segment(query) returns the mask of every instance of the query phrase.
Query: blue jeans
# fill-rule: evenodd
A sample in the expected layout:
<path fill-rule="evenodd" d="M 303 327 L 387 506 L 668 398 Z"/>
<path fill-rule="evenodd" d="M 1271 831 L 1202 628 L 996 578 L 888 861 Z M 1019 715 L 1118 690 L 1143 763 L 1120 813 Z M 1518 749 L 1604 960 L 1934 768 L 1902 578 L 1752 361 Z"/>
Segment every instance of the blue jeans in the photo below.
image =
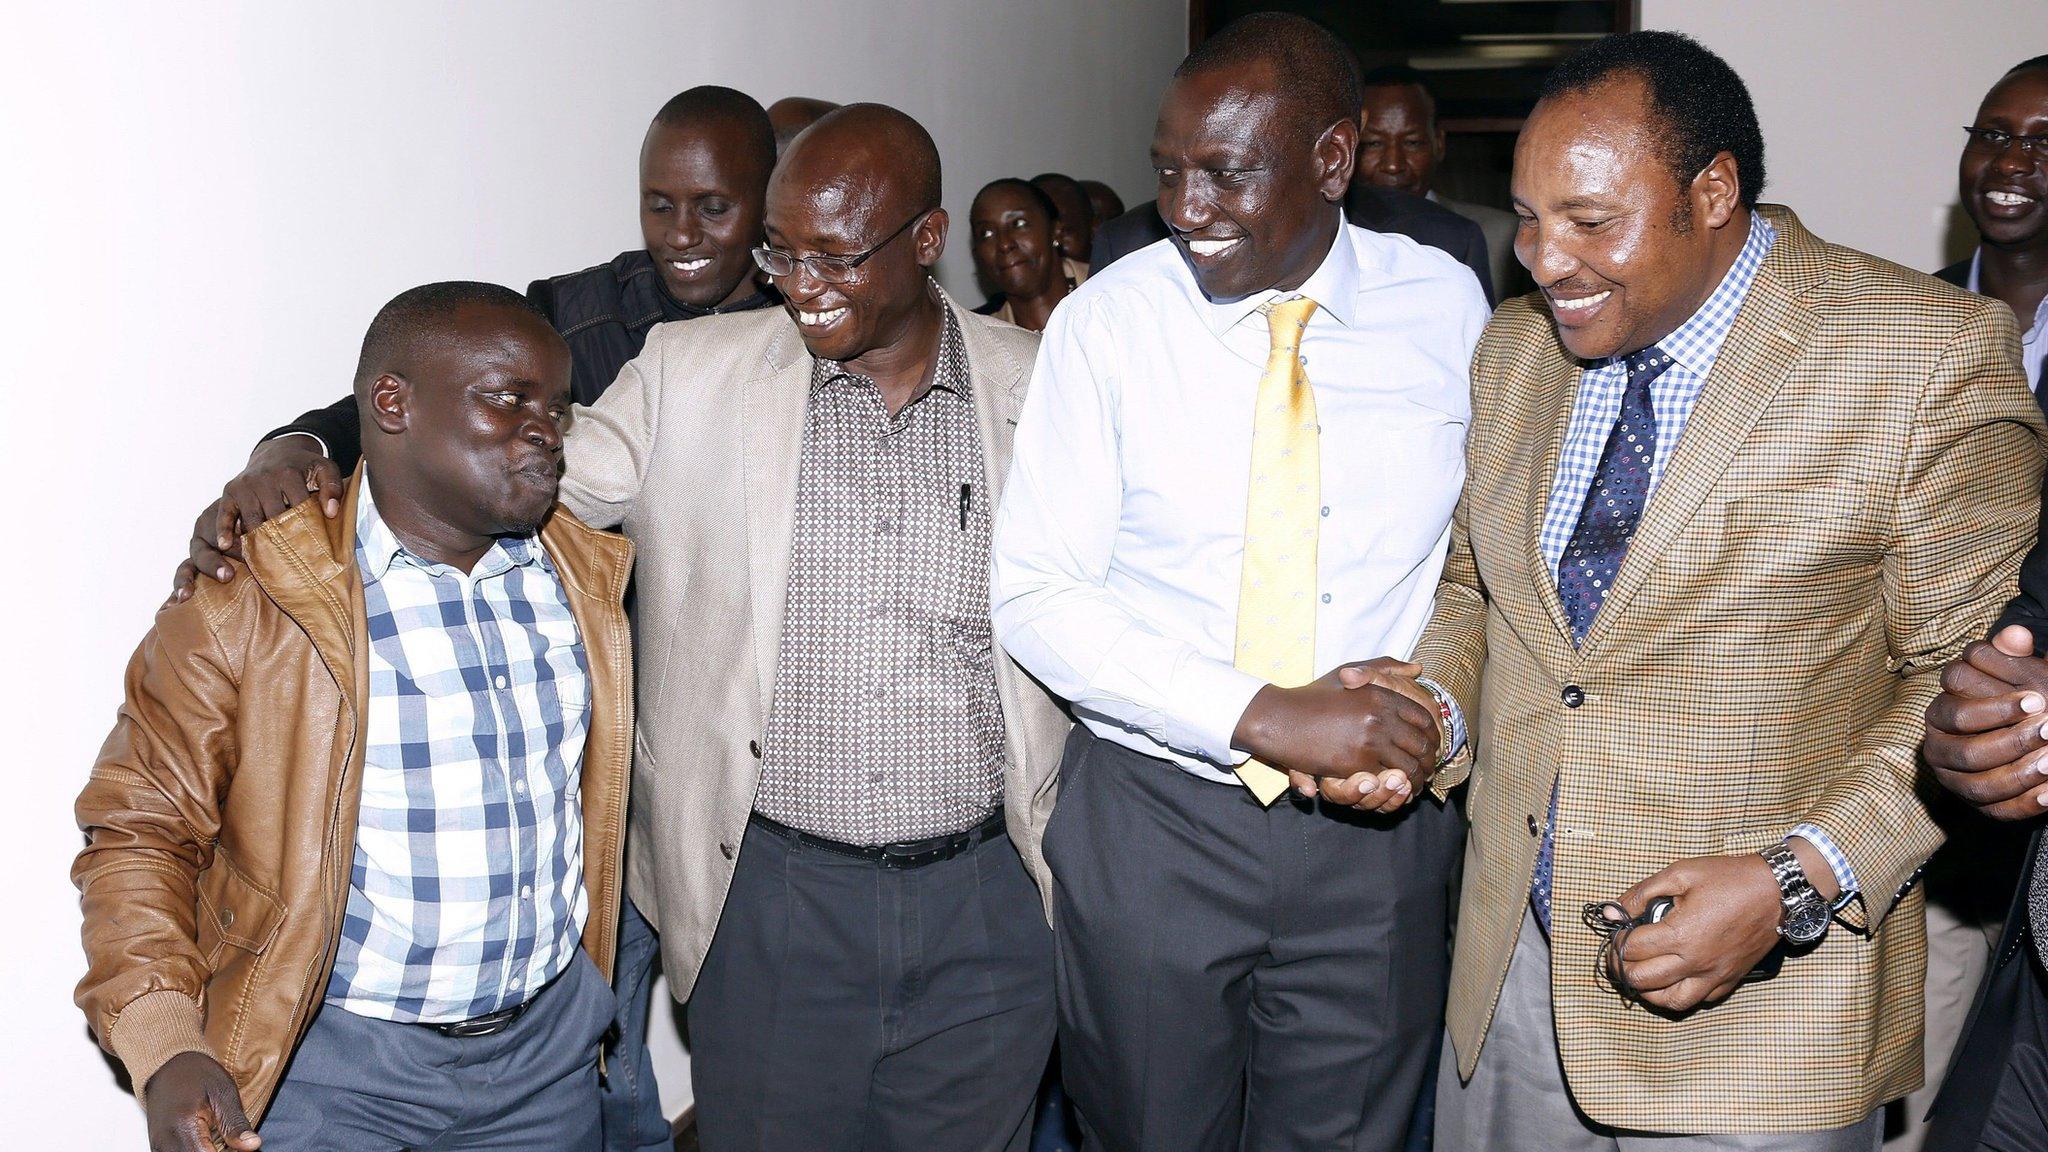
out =
<path fill-rule="evenodd" d="M 669 1125 L 663 1112 L 647 1039 L 650 1003 L 659 968 L 658 938 L 652 926 L 631 902 L 623 896 L 613 986 L 618 1006 L 616 1039 L 607 1059 L 601 1099 L 604 1152 L 639 1152 L 672 1147 Z"/>

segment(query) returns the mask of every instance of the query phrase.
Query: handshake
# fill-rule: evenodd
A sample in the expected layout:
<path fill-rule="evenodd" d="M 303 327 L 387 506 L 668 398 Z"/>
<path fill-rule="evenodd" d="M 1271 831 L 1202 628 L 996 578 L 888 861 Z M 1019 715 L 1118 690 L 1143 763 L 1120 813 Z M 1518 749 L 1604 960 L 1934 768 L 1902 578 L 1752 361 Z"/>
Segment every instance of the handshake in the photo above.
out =
<path fill-rule="evenodd" d="M 1233 745 L 1259 761 L 1288 773 L 1297 792 L 1363 811 L 1391 813 L 1406 805 L 1432 778 L 1444 757 L 1447 735 L 1434 696 L 1416 681 L 1420 667 L 1388 657 L 1343 665 L 1311 683 L 1296 688 L 1264 687 L 1256 694 L 1233 732 Z"/>

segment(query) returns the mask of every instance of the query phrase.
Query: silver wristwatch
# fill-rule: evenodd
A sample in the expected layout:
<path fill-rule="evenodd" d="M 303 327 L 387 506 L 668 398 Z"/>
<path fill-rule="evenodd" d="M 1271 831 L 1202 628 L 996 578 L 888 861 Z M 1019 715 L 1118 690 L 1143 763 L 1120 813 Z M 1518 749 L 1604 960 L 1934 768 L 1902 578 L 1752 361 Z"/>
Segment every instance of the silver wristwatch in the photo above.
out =
<path fill-rule="evenodd" d="M 1797 857 L 1788 844 L 1781 842 L 1762 849 L 1760 854 L 1770 867 L 1779 887 L 1783 909 L 1783 918 L 1779 928 L 1780 935 L 1792 945 L 1805 945 L 1818 941 L 1827 931 L 1831 917 L 1831 908 L 1810 882 Z"/>

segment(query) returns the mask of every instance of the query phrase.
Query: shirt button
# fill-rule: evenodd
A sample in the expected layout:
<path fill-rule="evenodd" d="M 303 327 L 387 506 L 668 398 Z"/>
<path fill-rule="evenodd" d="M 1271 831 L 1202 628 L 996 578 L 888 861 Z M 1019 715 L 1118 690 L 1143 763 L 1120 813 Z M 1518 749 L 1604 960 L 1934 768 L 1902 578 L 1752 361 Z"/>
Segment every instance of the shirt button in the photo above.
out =
<path fill-rule="evenodd" d="M 748 747 L 751 755 L 756 759 L 760 759 L 762 755 L 761 746 L 757 740 L 750 740 Z"/>
<path fill-rule="evenodd" d="M 526 885 L 521 888 L 520 894 L 522 899 L 530 900 L 532 897 L 532 889 L 530 885 Z"/>
<path fill-rule="evenodd" d="M 1528 831 L 1531 836 L 1535 836 L 1539 834 L 1539 827 L 1536 819 L 1532 813 L 1526 816 L 1526 823 Z"/>
<path fill-rule="evenodd" d="M 1326 518 L 1331 515 L 1331 510 L 1329 506 L 1323 506 L 1320 510 L 1321 516 Z"/>
<path fill-rule="evenodd" d="M 527 793 L 527 785 L 525 781 L 515 781 L 514 789 L 517 794 L 524 795 Z"/>
<path fill-rule="evenodd" d="M 1567 708 L 1576 709 L 1584 703 L 1585 694 L 1582 688 L 1575 684 L 1566 685 L 1561 694 L 1561 699 Z"/>
<path fill-rule="evenodd" d="M 733 859 L 736 854 L 736 846 L 728 841 L 720 844 L 720 850 L 723 856 L 728 860 Z"/>
<path fill-rule="evenodd" d="M 1321 596 L 1321 602 L 1325 604 L 1331 603 L 1332 597 L 1330 594 L 1326 593 Z"/>
<path fill-rule="evenodd" d="M 501 690 L 506 689 L 508 685 L 508 679 L 503 675 L 498 675 L 494 681 L 495 687 Z"/>

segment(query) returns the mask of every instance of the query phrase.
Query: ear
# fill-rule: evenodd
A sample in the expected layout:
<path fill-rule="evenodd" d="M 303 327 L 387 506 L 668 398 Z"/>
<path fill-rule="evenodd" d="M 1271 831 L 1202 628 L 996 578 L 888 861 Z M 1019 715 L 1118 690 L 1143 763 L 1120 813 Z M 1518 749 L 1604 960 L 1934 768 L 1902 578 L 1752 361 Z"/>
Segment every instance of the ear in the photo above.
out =
<path fill-rule="evenodd" d="M 1433 128 L 1433 158 L 1440 163 L 1446 154 L 1447 138 L 1445 131 L 1440 125 Z"/>
<path fill-rule="evenodd" d="M 1735 159 L 1729 152 L 1723 151 L 1715 156 L 1712 162 L 1695 176 L 1688 191 L 1693 203 L 1694 212 L 1711 228 L 1716 229 L 1726 226 L 1735 215 L 1741 203 L 1741 182 Z"/>
<path fill-rule="evenodd" d="M 393 374 L 387 373 L 379 376 L 370 384 L 368 415 L 379 430 L 388 435 L 401 435 L 409 425 L 409 410 L 412 389 L 409 382 Z"/>
<path fill-rule="evenodd" d="M 1347 192 L 1355 165 L 1359 130 L 1355 121 L 1345 117 L 1331 124 L 1316 142 L 1314 153 L 1318 187 L 1327 202 L 1336 203 L 1343 200 Z"/>
<path fill-rule="evenodd" d="M 917 259 L 920 266 L 930 268 L 938 262 L 944 250 L 951 220 L 945 209 L 937 208 L 928 213 L 914 229 L 914 235 Z"/>

